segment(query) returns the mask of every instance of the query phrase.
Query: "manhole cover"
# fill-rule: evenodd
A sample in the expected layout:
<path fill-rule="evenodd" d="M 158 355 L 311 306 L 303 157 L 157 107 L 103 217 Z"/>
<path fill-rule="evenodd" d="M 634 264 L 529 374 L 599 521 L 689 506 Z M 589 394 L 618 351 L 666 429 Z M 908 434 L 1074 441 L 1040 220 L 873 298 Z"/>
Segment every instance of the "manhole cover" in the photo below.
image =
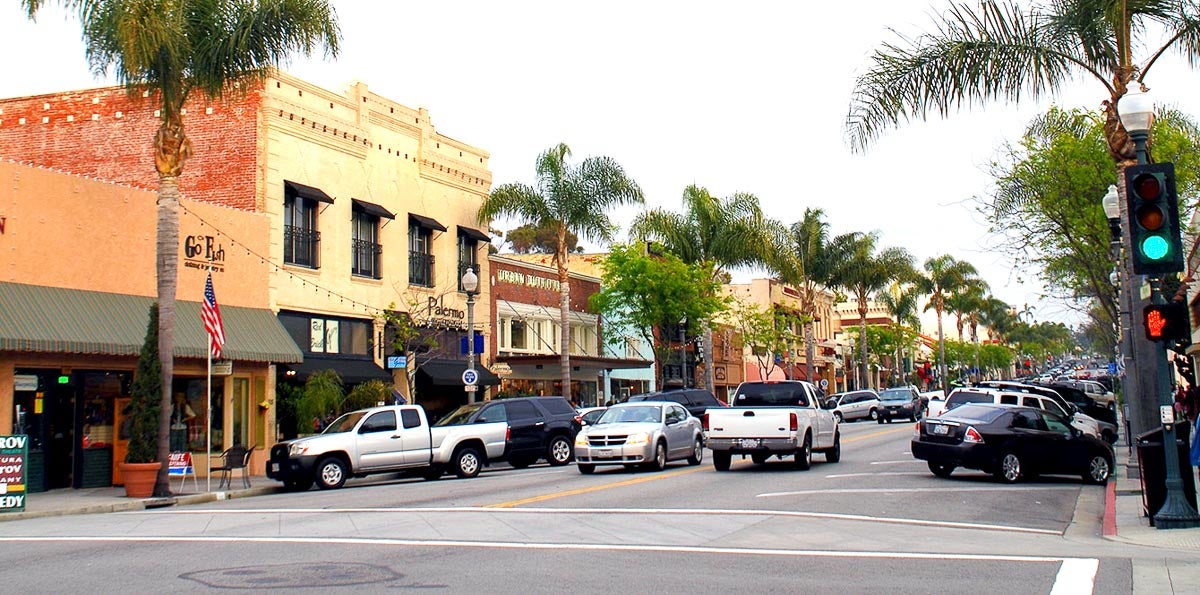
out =
<path fill-rule="evenodd" d="M 183 574 L 179 577 L 196 582 L 210 588 L 233 589 L 270 589 L 334 587 L 382 583 L 402 580 L 404 576 L 385 566 L 357 563 L 320 562 L 273 565 L 261 565 L 196 571 Z"/>

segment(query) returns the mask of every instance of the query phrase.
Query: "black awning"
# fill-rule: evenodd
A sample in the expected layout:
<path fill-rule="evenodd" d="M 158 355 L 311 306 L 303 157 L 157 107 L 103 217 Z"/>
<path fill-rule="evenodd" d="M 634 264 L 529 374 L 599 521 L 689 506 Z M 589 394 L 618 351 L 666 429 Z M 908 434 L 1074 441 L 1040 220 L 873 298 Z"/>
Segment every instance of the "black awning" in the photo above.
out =
<path fill-rule="evenodd" d="M 298 364 L 287 364 L 287 368 L 294 373 L 288 373 L 286 377 L 303 381 L 314 372 L 331 369 L 337 372 L 345 384 L 356 384 L 377 379 L 389 384 L 393 379 L 391 373 L 381 368 L 371 360 L 342 358 L 305 354 L 303 362 Z"/>
<path fill-rule="evenodd" d="M 417 371 L 418 376 L 423 376 L 435 385 L 462 386 L 462 375 L 467 366 L 466 361 L 460 360 L 433 359 L 420 364 Z M 476 363 L 475 368 L 479 378 L 478 385 L 496 385 L 500 384 L 500 379 L 483 365 Z"/>
<path fill-rule="evenodd" d="M 352 202 L 354 206 L 369 214 L 380 218 L 395 219 L 395 215 L 380 205 L 352 198 Z"/>
<path fill-rule="evenodd" d="M 330 204 L 334 204 L 334 199 L 319 188 L 314 187 L 285 180 L 285 188 L 290 190 L 298 196 L 309 199 Z"/>
<path fill-rule="evenodd" d="M 458 226 L 458 234 L 468 238 L 483 242 L 490 242 L 491 240 L 489 235 L 475 229 L 462 226 Z"/>
<path fill-rule="evenodd" d="M 432 218 L 410 213 L 409 216 L 410 221 L 416 222 L 419 225 L 431 229 L 444 232 L 448 230 L 446 227 L 434 219 Z"/>

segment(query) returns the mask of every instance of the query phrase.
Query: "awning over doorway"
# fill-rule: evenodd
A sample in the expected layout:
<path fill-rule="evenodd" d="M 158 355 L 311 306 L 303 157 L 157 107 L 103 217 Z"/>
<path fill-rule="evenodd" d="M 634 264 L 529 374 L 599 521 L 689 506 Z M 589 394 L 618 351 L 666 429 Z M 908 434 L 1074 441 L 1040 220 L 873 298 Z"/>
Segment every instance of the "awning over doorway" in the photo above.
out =
<path fill-rule="evenodd" d="M 156 300 L 152 297 L 0 282 L 0 351 L 129 356 L 139 355 L 145 337 L 150 307 Z M 302 353 L 271 310 L 222 305 L 221 310 L 225 331 L 226 342 L 223 348 L 223 358 L 237 361 L 289 363 L 302 361 Z M 174 354 L 177 358 L 207 358 L 208 338 L 201 321 L 199 302 L 177 301 Z"/>
<path fill-rule="evenodd" d="M 560 374 L 560 361 L 558 355 L 550 354 L 548 355 L 506 356 L 498 357 L 496 361 L 505 362 L 512 368 L 514 378 L 558 378 Z M 654 362 L 650 360 L 571 355 L 570 360 L 573 375 L 577 373 L 595 375 L 607 370 L 652 368 Z"/>
<path fill-rule="evenodd" d="M 462 386 L 462 375 L 466 367 L 466 362 L 461 360 L 433 359 L 420 364 L 417 371 L 418 376 L 423 376 L 433 384 L 451 386 Z M 475 366 L 479 379 L 477 385 L 497 385 L 501 382 L 498 377 L 484 366 L 477 362 Z"/>
<path fill-rule="evenodd" d="M 331 369 L 337 372 L 344 384 L 357 384 L 371 380 L 380 380 L 386 383 L 391 383 L 393 379 L 391 373 L 381 368 L 373 360 L 324 356 L 309 354 L 304 356 L 303 363 L 287 364 L 289 372 L 285 372 L 284 376 L 302 381 L 313 373 L 324 370 Z"/>

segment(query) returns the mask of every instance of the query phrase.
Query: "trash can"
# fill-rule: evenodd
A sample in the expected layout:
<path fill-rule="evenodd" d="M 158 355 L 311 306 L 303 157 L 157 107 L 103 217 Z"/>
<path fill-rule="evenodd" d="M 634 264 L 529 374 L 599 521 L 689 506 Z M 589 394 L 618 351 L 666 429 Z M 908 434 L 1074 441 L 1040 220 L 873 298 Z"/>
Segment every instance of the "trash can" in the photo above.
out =
<path fill-rule="evenodd" d="M 1154 526 L 1153 515 L 1159 511 L 1166 499 L 1166 476 L 1165 453 L 1163 445 L 1163 430 L 1161 426 L 1152 430 L 1138 434 L 1136 440 L 1144 513 L 1150 520 L 1150 525 Z M 1196 506 L 1196 484 L 1189 458 L 1189 446 L 1190 428 L 1185 423 L 1176 425 L 1176 439 L 1182 488 L 1184 498 L 1195 510 Z"/>

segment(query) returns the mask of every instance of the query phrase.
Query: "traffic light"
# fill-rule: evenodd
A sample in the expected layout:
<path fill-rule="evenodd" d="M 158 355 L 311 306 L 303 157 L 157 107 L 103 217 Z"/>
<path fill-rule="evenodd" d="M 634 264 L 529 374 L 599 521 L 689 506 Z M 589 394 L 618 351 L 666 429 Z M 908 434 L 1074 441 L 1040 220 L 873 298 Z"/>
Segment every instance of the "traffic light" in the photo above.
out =
<path fill-rule="evenodd" d="M 1172 272 L 1184 271 L 1184 257 L 1181 241 L 1178 202 L 1176 191 L 1174 167 L 1172 163 L 1127 166 L 1125 174 L 1128 221 L 1127 226 L 1130 231 L 1133 269 L 1135 274 L 1157 276 Z"/>
<path fill-rule="evenodd" d="M 1147 339 L 1151 341 L 1169 341 L 1187 339 L 1191 337 L 1191 331 L 1187 306 L 1181 302 L 1172 302 L 1165 304 L 1153 304 L 1145 306 L 1143 310 L 1143 324 Z"/>

